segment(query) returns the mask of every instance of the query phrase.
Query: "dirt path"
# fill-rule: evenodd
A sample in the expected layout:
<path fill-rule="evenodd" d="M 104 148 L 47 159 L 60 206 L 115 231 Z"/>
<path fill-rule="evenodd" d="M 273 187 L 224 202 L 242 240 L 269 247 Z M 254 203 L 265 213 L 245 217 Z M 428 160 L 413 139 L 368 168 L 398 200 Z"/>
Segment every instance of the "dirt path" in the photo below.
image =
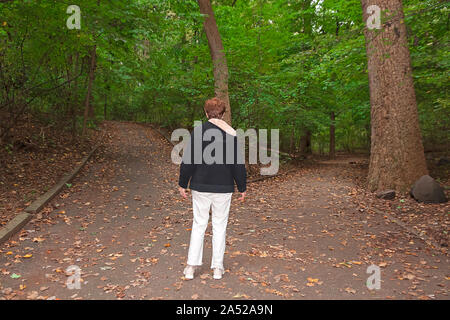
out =
<path fill-rule="evenodd" d="M 107 122 L 105 126 L 110 135 L 106 144 L 67 190 L 51 202 L 39 218 L 27 225 L 22 233 L 0 247 L 0 297 L 8 299 L 40 298 L 47 299 L 232 299 L 240 298 L 257 299 L 363 299 L 372 298 L 415 299 L 448 299 L 449 261 L 446 256 L 430 248 L 420 240 L 413 238 L 383 217 L 361 209 L 351 194 L 355 187 L 350 178 L 336 176 L 329 165 L 301 169 L 287 177 L 271 179 L 249 186 L 249 199 L 243 204 L 233 200 L 229 223 L 225 261 L 227 272 L 222 280 L 213 280 L 209 268 L 211 253 L 211 228 L 207 232 L 203 267 L 193 281 L 184 281 L 182 275 L 188 248 L 192 214 L 191 203 L 180 199 L 176 189 L 178 167 L 170 162 L 170 145 L 149 128 L 136 124 Z M 381 265 L 381 289 L 371 291 L 366 288 L 367 267 L 372 264 Z M 81 289 L 68 290 L 65 269 L 72 265 L 79 266 L 82 276 Z"/>

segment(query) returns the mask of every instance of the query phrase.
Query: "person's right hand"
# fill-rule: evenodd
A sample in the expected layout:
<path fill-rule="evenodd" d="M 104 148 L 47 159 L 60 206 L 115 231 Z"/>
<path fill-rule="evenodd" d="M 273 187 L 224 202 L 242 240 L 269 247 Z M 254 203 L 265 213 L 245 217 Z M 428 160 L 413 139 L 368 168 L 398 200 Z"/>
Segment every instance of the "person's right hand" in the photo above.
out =
<path fill-rule="evenodd" d="M 241 194 L 240 192 L 241 196 L 239 199 L 242 203 L 244 201 L 246 196 L 246 192 L 242 192 Z"/>
<path fill-rule="evenodd" d="M 181 196 L 185 199 L 187 199 L 186 189 L 185 189 L 181 187 L 177 188 L 179 189 L 179 192 Z"/>

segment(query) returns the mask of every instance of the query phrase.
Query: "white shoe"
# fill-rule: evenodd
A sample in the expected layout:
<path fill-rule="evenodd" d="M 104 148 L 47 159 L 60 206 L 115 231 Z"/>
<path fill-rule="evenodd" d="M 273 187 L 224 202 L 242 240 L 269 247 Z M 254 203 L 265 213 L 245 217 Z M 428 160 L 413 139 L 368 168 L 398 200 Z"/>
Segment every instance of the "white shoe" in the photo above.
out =
<path fill-rule="evenodd" d="M 189 265 L 187 266 L 186 266 L 183 272 L 184 273 L 184 277 L 189 280 L 192 280 L 194 277 L 195 270 L 195 266 L 191 266 Z"/>
<path fill-rule="evenodd" d="M 222 278 L 224 271 L 222 269 L 218 268 L 214 268 L 214 271 L 213 278 L 217 280 L 223 279 Z"/>

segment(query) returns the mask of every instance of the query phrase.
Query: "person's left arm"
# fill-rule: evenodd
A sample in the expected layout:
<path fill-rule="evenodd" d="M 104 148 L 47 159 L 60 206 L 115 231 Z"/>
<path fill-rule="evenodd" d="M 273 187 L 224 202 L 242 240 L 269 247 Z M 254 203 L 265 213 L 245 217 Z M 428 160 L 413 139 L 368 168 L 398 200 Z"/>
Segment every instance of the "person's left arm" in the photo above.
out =
<path fill-rule="evenodd" d="M 182 162 L 180 166 L 179 185 L 179 192 L 183 198 L 187 198 L 186 190 L 188 187 L 189 182 L 192 177 L 195 170 L 194 158 L 192 153 L 193 147 L 193 143 L 194 139 L 193 140 L 192 134 L 183 153 Z"/>

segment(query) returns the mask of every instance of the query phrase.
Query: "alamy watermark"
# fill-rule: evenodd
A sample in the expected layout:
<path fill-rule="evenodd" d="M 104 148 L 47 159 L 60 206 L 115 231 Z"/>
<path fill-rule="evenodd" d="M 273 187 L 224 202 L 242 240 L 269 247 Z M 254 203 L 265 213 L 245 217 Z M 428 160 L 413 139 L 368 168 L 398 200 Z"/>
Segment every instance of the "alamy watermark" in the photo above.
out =
<path fill-rule="evenodd" d="M 370 274 L 372 275 L 367 278 L 366 285 L 369 290 L 380 290 L 381 288 L 381 271 L 379 266 L 371 264 L 367 269 L 365 273 Z"/>
<path fill-rule="evenodd" d="M 81 11 L 79 6 L 75 5 L 71 5 L 67 7 L 66 13 L 72 15 L 67 18 L 66 25 L 69 30 L 71 30 L 75 29 L 80 30 L 81 28 Z"/>
<path fill-rule="evenodd" d="M 79 266 L 75 265 L 71 265 L 65 270 L 68 277 L 66 281 L 66 287 L 70 290 L 77 289 L 81 289 L 81 270 Z"/>
<path fill-rule="evenodd" d="M 371 30 L 376 29 L 381 29 L 381 10 L 379 6 L 375 5 L 370 5 L 369 7 L 368 5 L 366 12 L 369 16 L 366 22 L 367 26 L 367 28 Z"/>
<path fill-rule="evenodd" d="M 245 142 L 248 137 L 248 164 L 255 164 L 270 165 L 260 169 L 261 175 L 274 175 L 278 172 L 279 166 L 279 129 L 270 129 L 270 149 L 268 146 L 268 129 L 259 129 L 258 132 L 254 129 L 249 129 L 245 131 L 242 129 L 236 129 L 236 137 L 229 134 L 225 135 L 225 142 L 223 139 L 223 134 L 221 130 L 212 128 L 203 131 L 201 121 L 195 121 L 192 136 L 188 130 L 183 128 L 177 129 L 172 132 L 171 140 L 175 142 L 182 141 L 173 148 L 171 155 L 172 163 L 179 164 L 183 163 L 188 164 L 245 164 Z M 202 147 L 204 142 L 209 142 L 204 149 Z M 183 156 L 180 155 L 182 150 Z"/>

